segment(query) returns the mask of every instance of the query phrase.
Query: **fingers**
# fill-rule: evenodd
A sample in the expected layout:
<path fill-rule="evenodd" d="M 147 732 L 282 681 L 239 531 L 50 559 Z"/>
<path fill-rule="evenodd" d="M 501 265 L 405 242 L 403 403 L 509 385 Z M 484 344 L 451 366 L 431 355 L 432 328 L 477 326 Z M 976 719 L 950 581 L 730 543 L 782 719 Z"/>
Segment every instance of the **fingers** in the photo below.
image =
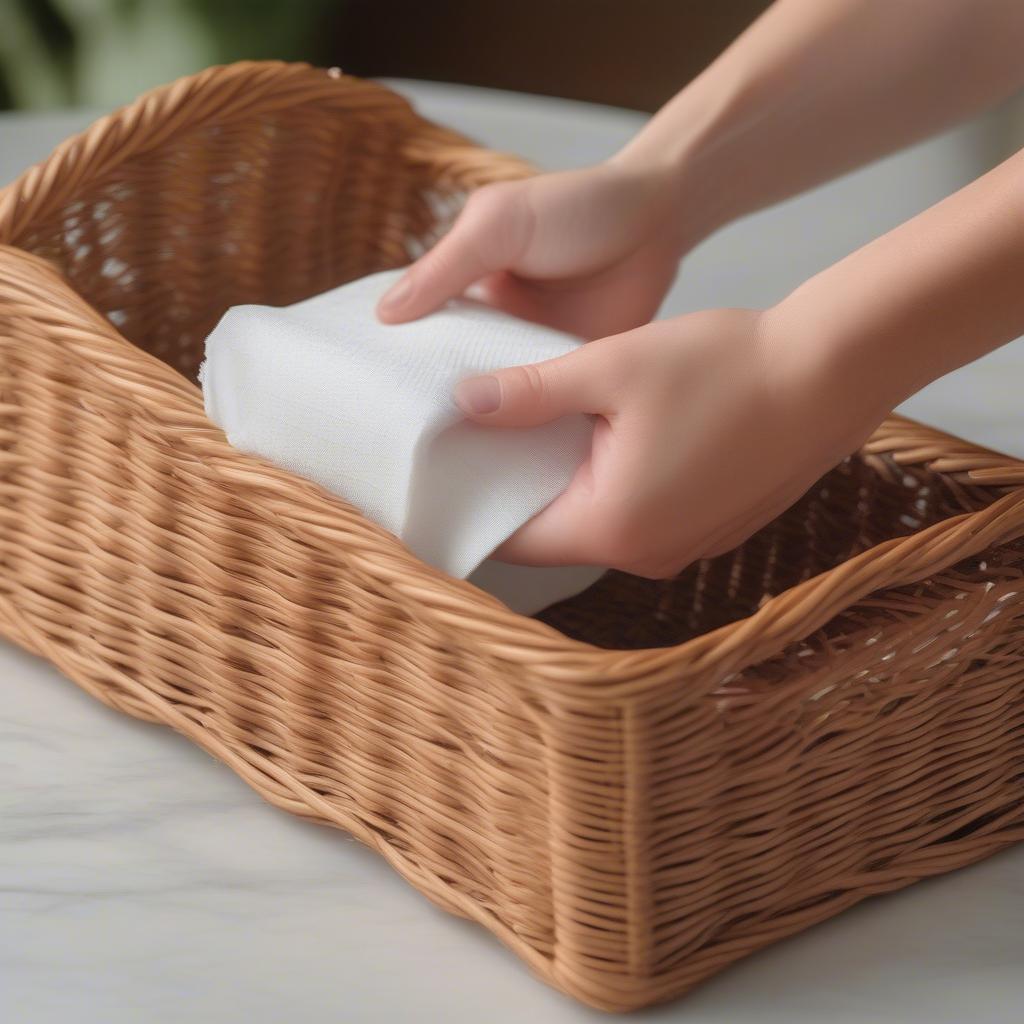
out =
<path fill-rule="evenodd" d="M 701 559 L 713 559 L 732 551 L 744 543 L 763 527 L 787 511 L 800 498 L 801 493 L 798 487 L 787 491 L 782 497 L 775 495 L 768 501 L 763 503 L 752 512 L 726 530 L 720 531 L 706 539 L 702 547 Z"/>
<path fill-rule="evenodd" d="M 456 402 L 467 418 L 484 425 L 506 427 L 528 427 L 540 425 L 573 413 L 587 413 L 609 416 L 614 414 L 620 375 L 617 371 L 620 345 L 613 339 L 604 339 L 579 348 L 564 356 L 531 365 L 513 367 L 464 380 L 456 386 L 454 394 Z"/>
<path fill-rule="evenodd" d="M 671 284 L 674 268 L 645 268 L 639 257 L 631 257 L 600 272 L 584 276 L 572 275 L 569 280 L 522 277 L 507 271 L 491 274 L 479 283 L 481 296 L 486 303 L 516 317 L 555 328 L 588 340 L 604 337 L 634 329 L 650 321 L 656 314 L 661 297 Z"/>
<path fill-rule="evenodd" d="M 485 187 L 473 193 L 450 231 L 429 251 L 412 265 L 380 300 L 377 311 L 382 322 L 396 323 L 415 319 L 435 310 L 450 299 L 459 296 L 471 285 L 491 273 L 514 266 L 526 250 L 532 230 L 532 220 L 522 183 L 503 183 Z"/>
<path fill-rule="evenodd" d="M 604 566 L 608 564 L 604 552 L 593 544 L 585 525 L 593 519 L 593 496 L 589 487 L 577 478 L 554 502 L 526 523 L 494 553 L 493 557 L 515 564 L 532 565 L 587 565 Z M 586 475 L 586 467 L 580 473 Z"/>
<path fill-rule="evenodd" d="M 750 510 L 725 523 L 717 529 L 691 539 L 689 547 L 678 548 L 667 557 L 652 559 L 639 559 L 631 565 L 619 566 L 629 572 L 649 579 L 668 579 L 678 575 L 694 562 L 717 558 L 741 546 L 764 526 L 785 512 L 799 499 L 806 488 L 787 483 L 764 498 Z"/>
<path fill-rule="evenodd" d="M 631 520 L 621 502 L 612 508 L 594 483 L 589 466 L 585 466 L 565 493 L 516 532 L 495 554 L 500 560 L 529 565 L 598 565 L 616 569 L 649 579 L 668 579 L 676 576 L 695 561 L 718 557 L 738 547 L 766 524 L 790 508 L 807 488 L 789 483 L 760 501 L 753 509 L 703 536 L 689 538 L 679 537 L 671 554 L 650 555 L 648 531 Z M 617 519 L 623 524 L 617 529 L 613 526 Z"/>

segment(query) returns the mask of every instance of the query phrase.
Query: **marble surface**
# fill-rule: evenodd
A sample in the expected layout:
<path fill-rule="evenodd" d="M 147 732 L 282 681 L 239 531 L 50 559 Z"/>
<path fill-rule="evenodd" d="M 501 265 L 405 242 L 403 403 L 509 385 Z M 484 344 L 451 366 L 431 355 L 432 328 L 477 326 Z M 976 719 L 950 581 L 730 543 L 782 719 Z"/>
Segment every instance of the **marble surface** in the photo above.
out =
<path fill-rule="evenodd" d="M 368 851 L 339 832 L 303 823 L 265 804 L 226 768 L 166 729 L 135 722 L 98 704 L 45 664 L 0 641 L 0 1021 L 16 1024 L 128 1024 L 190 1020 L 254 1024 L 266 1022 L 543 1021 L 549 1024 L 605 1020 L 540 984 L 486 932 L 435 909 Z M 1024 1016 L 1024 855 L 1021 847 L 959 872 L 868 903 L 737 965 L 677 1004 L 638 1015 L 635 1020 L 735 1024 L 937 1024 L 1010 1024 Z M 665 311 L 769 303 L 816 270 L 984 171 L 994 150 L 998 124 L 989 118 L 732 226 L 689 257 Z M 416 83 L 400 83 L 428 115 L 553 169 L 602 158 L 637 129 L 640 115 L 567 102 Z M 1024 455 L 1024 345 L 1020 341 L 934 385 L 908 403 L 908 413 L 981 442 Z M 0 181 L 8 180 L 91 117 L 78 113 L 0 116 Z"/>

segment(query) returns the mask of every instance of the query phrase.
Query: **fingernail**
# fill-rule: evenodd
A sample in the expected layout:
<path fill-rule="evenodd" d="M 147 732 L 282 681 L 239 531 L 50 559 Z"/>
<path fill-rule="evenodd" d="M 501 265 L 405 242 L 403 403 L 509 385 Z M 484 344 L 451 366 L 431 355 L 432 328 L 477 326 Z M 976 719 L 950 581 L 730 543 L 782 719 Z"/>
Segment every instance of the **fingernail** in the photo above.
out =
<path fill-rule="evenodd" d="M 497 376 L 485 375 L 470 378 L 457 383 L 454 393 L 455 401 L 463 412 L 472 415 L 485 415 L 497 411 L 501 402 L 501 386 Z"/>
<path fill-rule="evenodd" d="M 403 277 L 390 288 L 382 297 L 380 301 L 381 308 L 395 309 L 402 305 L 408 298 L 411 292 L 411 283 L 407 277 Z"/>

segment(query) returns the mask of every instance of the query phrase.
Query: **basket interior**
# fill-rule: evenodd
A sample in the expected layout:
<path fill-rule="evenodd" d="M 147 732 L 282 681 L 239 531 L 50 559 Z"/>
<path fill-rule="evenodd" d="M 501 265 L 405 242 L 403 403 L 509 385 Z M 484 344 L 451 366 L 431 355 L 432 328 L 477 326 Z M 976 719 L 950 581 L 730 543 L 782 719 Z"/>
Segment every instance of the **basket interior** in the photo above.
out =
<path fill-rule="evenodd" d="M 406 145 L 417 123 L 411 114 L 390 118 L 356 110 L 345 114 L 310 103 L 230 121 L 183 128 L 155 148 L 125 160 L 106 176 L 83 183 L 73 198 L 51 214 L 35 218 L 13 243 L 60 266 L 69 282 L 129 340 L 196 381 L 207 336 L 228 307 L 241 304 L 289 305 L 370 273 L 401 266 L 429 247 L 447 228 L 464 198 L 464 191 L 440 185 L 429 168 L 406 156 Z"/>
<path fill-rule="evenodd" d="M 652 581 L 613 571 L 606 574 L 583 593 L 546 609 L 537 617 L 571 637 L 606 648 L 629 649 L 675 645 L 753 614 L 764 601 L 891 538 L 909 535 L 946 518 L 986 507 L 997 495 L 989 488 L 966 486 L 950 476 L 919 466 L 898 466 L 890 456 L 853 454 L 819 481 L 796 504 L 732 552 L 694 564 L 673 580 Z"/>
<path fill-rule="evenodd" d="M 408 124 L 327 114 L 313 106 L 182 131 L 152 151 L 124 163 L 108 178 L 83 185 L 77 195 L 54 214 L 34 222 L 16 243 L 60 265 L 72 285 L 132 342 L 195 381 L 206 335 L 228 307 L 242 303 L 288 304 L 360 276 L 404 263 L 430 245 L 446 229 L 463 198 L 402 157 Z M 752 614 L 764 600 L 879 543 L 992 502 L 994 493 L 918 467 L 902 468 L 883 456 L 849 458 L 815 485 L 802 500 L 732 553 L 694 565 L 674 580 L 654 582 L 611 571 L 584 593 L 544 610 L 538 618 L 573 638 L 616 650 L 673 645 Z"/>

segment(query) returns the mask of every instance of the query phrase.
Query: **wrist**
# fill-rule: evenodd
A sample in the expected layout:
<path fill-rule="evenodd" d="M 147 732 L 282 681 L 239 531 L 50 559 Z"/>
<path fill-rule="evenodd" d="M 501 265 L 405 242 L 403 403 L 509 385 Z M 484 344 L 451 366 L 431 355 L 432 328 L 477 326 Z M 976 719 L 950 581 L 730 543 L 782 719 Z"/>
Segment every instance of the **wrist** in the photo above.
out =
<path fill-rule="evenodd" d="M 703 138 L 696 133 L 686 139 L 670 138 L 666 126 L 657 124 L 657 118 L 615 154 L 605 164 L 643 184 L 659 212 L 653 223 L 654 230 L 664 233 L 682 256 L 742 212 L 742 205 L 736 200 L 729 176 L 721 172 Z"/>
<path fill-rule="evenodd" d="M 892 410 L 922 386 L 905 362 L 891 358 L 892 346 L 881 333 L 875 333 L 869 322 L 841 315 L 815 290 L 813 279 L 761 314 L 760 327 L 765 339 L 766 358 L 780 387 L 787 395 L 807 395 L 828 421 L 820 424 L 821 431 L 835 434 L 839 446 L 853 450 Z"/>
<path fill-rule="evenodd" d="M 844 382 L 848 391 L 891 409 L 933 381 L 1014 338 L 1024 331 L 1024 305 L 1020 297 L 1021 203 L 1018 190 L 1024 159 L 1017 155 L 963 189 L 853 253 L 802 284 L 768 315 L 776 330 L 792 336 L 809 361 L 823 368 L 823 375 Z"/>
<path fill-rule="evenodd" d="M 737 217 L 751 211 L 761 205 L 755 187 L 760 175 L 748 171 L 757 153 L 745 140 L 750 117 L 748 89 L 742 79 L 712 73 L 709 68 L 669 102 L 611 160 L 625 167 L 641 168 L 660 181 L 671 194 L 677 229 L 692 247 Z"/>

